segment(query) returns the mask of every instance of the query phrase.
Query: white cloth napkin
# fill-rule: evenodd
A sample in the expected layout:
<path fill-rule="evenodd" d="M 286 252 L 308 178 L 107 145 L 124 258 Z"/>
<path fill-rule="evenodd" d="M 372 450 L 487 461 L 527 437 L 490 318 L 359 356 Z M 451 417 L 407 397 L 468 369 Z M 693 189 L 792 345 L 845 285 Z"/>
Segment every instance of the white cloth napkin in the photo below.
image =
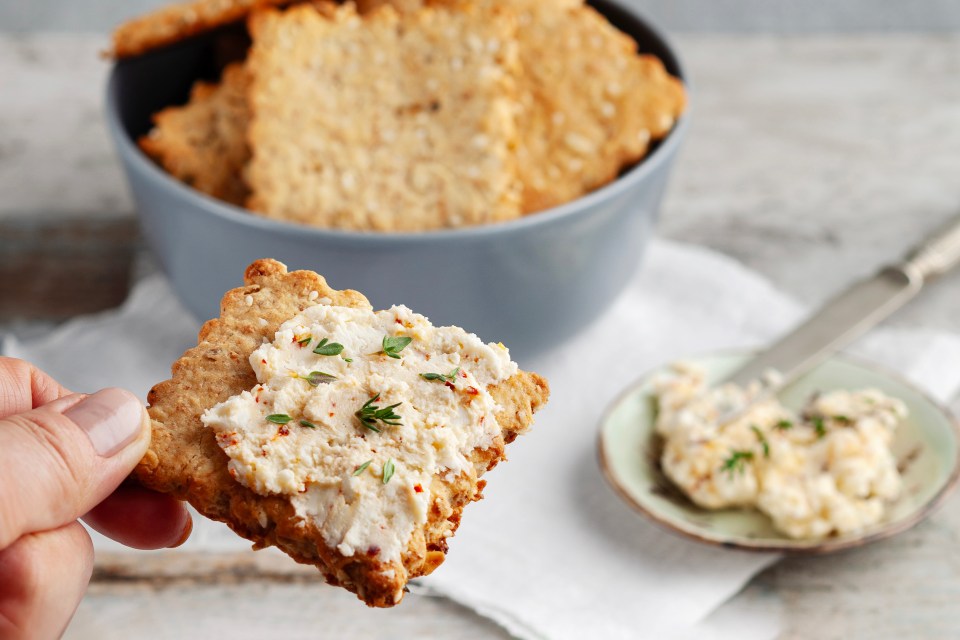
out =
<path fill-rule="evenodd" d="M 646 263 L 617 304 L 577 337 L 556 346 L 550 354 L 520 364 L 549 378 L 552 398 L 531 431 L 508 449 L 510 461 L 489 474 L 485 500 L 468 507 L 446 563 L 433 575 L 420 581 L 425 591 L 446 595 L 490 617 L 521 638 L 771 638 L 776 632 L 775 612 L 750 612 L 749 626 L 739 615 L 709 614 L 777 557 L 718 549 L 677 538 L 651 524 L 620 501 L 606 485 L 598 469 L 595 445 L 600 412 L 624 387 L 650 369 L 676 358 L 723 348 L 762 345 L 801 318 L 801 308 L 754 273 L 729 258 L 704 249 L 660 240 L 651 245 Z M 156 276 L 139 283 L 127 303 L 117 311 L 74 320 L 41 339 L 25 344 L 6 338 L 3 352 L 33 361 L 73 389 L 90 391 L 107 385 L 123 385 L 144 397 L 151 384 L 168 377 L 170 363 L 194 343 L 198 324 L 180 308 L 163 278 Z M 943 400 L 960 388 L 960 370 L 945 364 L 960 361 L 960 337 L 934 332 L 878 331 L 858 345 L 859 353 L 898 370 Z M 234 550 L 248 545 L 221 526 L 201 519 L 186 549 Z M 97 548 L 115 550 L 117 546 L 98 536 Z"/>

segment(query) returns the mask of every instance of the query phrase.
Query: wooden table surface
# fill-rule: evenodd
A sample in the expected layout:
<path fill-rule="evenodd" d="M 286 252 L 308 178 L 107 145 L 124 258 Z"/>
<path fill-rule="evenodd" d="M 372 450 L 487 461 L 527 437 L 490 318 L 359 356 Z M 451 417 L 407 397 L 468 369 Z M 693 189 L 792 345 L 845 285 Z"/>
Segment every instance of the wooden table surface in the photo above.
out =
<path fill-rule="evenodd" d="M 660 233 L 668 237 L 708 246 L 739 259 L 810 305 L 892 258 L 960 210 L 960 34 L 934 35 L 783 37 L 686 36 L 676 39 L 693 77 L 693 125 L 664 206 Z M 101 36 L 0 36 L 0 327 L 23 336 L 37 335 L 68 316 L 117 304 L 136 275 L 153 267 L 139 242 L 131 205 L 104 129 L 99 106 L 106 68 L 95 54 L 105 42 Z M 191 556 L 102 557 L 96 578 L 67 635 L 76 639 L 123 637 L 279 637 L 504 638 L 507 633 L 471 612 L 441 599 L 413 598 L 395 611 L 367 611 L 350 595 L 317 583 L 315 577 L 273 559 L 246 554 L 218 559 L 216 571 Z M 932 518 L 902 536 L 832 557 L 787 559 L 758 576 L 733 602 L 736 611 L 771 610 L 780 613 L 783 638 L 960 638 L 960 499 L 955 496 Z M 950 276 L 890 322 L 896 326 L 960 331 L 960 274 Z"/>

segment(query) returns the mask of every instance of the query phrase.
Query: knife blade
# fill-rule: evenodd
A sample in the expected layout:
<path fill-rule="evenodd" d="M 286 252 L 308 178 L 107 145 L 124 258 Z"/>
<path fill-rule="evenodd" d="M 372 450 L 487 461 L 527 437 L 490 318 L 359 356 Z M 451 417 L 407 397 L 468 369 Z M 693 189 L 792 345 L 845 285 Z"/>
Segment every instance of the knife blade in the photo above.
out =
<path fill-rule="evenodd" d="M 722 382 L 743 385 L 755 380 L 762 380 L 769 371 L 774 370 L 781 374 L 777 380 L 768 384 L 762 396 L 768 397 L 786 386 L 854 340 L 908 302 L 923 288 L 924 284 L 945 273 L 960 263 L 960 218 L 957 218 L 914 250 L 900 263 L 883 268 L 873 276 L 857 283 L 832 299 L 802 324 L 729 376 Z"/>

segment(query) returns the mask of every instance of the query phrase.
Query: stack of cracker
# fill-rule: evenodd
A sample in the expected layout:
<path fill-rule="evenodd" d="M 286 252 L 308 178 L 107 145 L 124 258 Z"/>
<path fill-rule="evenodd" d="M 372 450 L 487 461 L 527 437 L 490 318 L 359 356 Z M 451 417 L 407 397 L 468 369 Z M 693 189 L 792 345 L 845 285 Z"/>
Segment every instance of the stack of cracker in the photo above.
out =
<path fill-rule="evenodd" d="M 282 0 L 196 0 L 123 25 L 113 36 L 116 57 L 132 56 L 232 21 L 245 20 L 252 40 L 246 59 L 225 67 L 219 84 L 197 82 L 186 105 L 169 107 L 154 115 L 155 126 L 140 142 L 142 148 L 173 176 L 212 196 L 274 219 L 347 230 L 414 232 L 506 221 L 565 203 L 602 186 L 644 157 L 651 143 L 666 136 L 685 107 L 685 90 L 656 57 L 637 53 L 637 44 L 581 0 L 358 0 L 358 5 Z"/>

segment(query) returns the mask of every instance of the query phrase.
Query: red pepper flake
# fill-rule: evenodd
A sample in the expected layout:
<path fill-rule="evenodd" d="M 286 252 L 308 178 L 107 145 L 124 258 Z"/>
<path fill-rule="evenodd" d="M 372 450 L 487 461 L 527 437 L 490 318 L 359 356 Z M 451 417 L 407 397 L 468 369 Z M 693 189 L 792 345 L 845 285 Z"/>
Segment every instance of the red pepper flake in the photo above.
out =
<path fill-rule="evenodd" d="M 465 378 L 463 379 L 467 378 L 467 375 L 465 371 L 461 368 L 459 373 L 460 377 Z"/>
<path fill-rule="evenodd" d="M 263 359 L 261 360 L 262 364 L 266 364 L 267 362 L 267 360 L 265 359 Z"/>
<path fill-rule="evenodd" d="M 367 555 L 371 557 L 375 556 L 379 554 L 381 550 L 379 546 L 375 545 L 371 545 L 366 551 Z"/>
<path fill-rule="evenodd" d="M 414 484 L 414 491 L 417 493 L 422 493 L 423 491 L 423 489 L 421 485 L 420 484 L 416 484 L 415 486 Z"/>
<path fill-rule="evenodd" d="M 403 324 L 403 321 L 398 317 L 396 318 L 395 319 L 395 323 L 398 324 Z"/>
<path fill-rule="evenodd" d="M 278 435 L 281 436 L 285 436 L 289 435 L 290 432 L 286 425 L 283 425 L 279 427 L 278 431 Z"/>
<path fill-rule="evenodd" d="M 236 437 L 236 432 L 229 432 L 231 433 L 217 434 L 216 437 L 218 444 L 222 447 L 230 447 L 238 444 L 238 440 Z"/>
<path fill-rule="evenodd" d="M 450 381 L 446 381 L 445 380 L 444 385 L 452 390 L 455 390 L 456 388 L 454 384 Z"/>
<path fill-rule="evenodd" d="M 468 394 L 473 395 L 478 395 L 479 393 L 478 389 L 472 386 L 468 386 L 465 390 Z"/>
<path fill-rule="evenodd" d="M 329 415 L 330 417 L 334 417 L 335 415 L 335 413 L 334 412 L 330 412 Z"/>

